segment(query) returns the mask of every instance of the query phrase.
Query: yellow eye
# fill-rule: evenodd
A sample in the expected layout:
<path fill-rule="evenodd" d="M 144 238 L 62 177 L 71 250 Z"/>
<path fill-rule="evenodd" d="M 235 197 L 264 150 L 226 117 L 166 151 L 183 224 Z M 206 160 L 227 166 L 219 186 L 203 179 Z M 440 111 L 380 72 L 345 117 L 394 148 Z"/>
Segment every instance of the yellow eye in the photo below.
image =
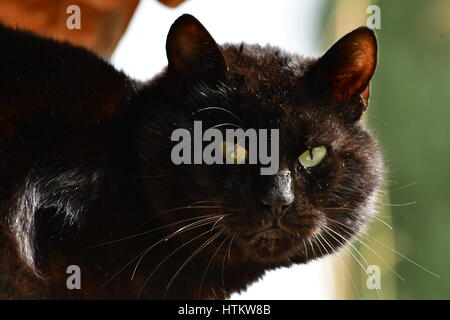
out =
<path fill-rule="evenodd" d="M 317 165 L 325 158 L 327 151 L 327 150 L 325 146 L 320 146 L 313 148 L 309 148 L 303 153 L 298 157 L 298 159 L 301 165 L 305 168 L 313 167 Z"/>
<path fill-rule="evenodd" d="M 244 163 L 248 156 L 248 152 L 246 148 L 243 147 L 238 144 L 235 144 L 231 142 L 226 141 L 222 141 L 222 152 L 223 156 L 226 161 L 227 164 L 240 164 Z"/>

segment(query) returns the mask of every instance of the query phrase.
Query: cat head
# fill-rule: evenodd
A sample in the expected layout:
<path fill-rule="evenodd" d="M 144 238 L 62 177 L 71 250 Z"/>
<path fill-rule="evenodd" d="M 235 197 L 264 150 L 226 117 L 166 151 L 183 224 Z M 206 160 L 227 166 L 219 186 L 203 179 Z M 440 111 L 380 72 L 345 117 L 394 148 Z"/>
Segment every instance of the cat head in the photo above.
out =
<path fill-rule="evenodd" d="M 153 209 L 165 225 L 174 225 L 174 231 L 190 222 L 203 221 L 207 228 L 217 230 L 217 240 L 210 247 L 218 247 L 222 239 L 232 239 L 232 250 L 262 264 L 283 265 L 289 261 L 304 262 L 334 251 L 343 245 L 363 228 L 373 213 L 372 205 L 377 191 L 382 181 L 382 163 L 377 144 L 365 127 L 361 118 L 368 106 L 370 81 L 374 73 L 377 61 L 377 42 L 373 31 L 363 26 L 344 36 L 319 58 L 305 58 L 284 52 L 275 47 L 241 44 L 219 46 L 205 28 L 191 15 L 182 15 L 171 27 L 167 40 L 168 67 L 148 89 L 155 102 L 148 108 L 139 151 L 142 158 L 143 174 Z M 228 128 L 277 130 L 277 138 L 270 134 L 268 140 L 277 142 L 276 149 L 271 144 L 271 150 L 278 153 L 277 171 L 273 174 L 261 175 L 262 163 L 249 164 L 247 144 L 209 140 L 220 145 L 215 151 L 230 144 L 234 163 L 228 164 L 175 164 L 171 156 L 178 142 L 170 140 L 174 131 L 181 128 L 190 134 L 191 158 L 196 152 L 194 144 L 194 121 L 201 121 L 202 129 L 215 128 L 223 132 Z M 200 140 L 200 147 L 202 151 L 210 142 Z M 222 157 L 230 157 L 224 147 Z"/>

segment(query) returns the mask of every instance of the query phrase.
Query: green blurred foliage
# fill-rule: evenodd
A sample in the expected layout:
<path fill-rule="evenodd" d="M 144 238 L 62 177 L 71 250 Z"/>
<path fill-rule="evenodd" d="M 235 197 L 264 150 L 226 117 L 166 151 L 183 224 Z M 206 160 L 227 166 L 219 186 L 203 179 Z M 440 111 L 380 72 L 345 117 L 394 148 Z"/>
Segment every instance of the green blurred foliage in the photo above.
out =
<path fill-rule="evenodd" d="M 439 279 L 413 263 L 397 255 L 397 264 L 391 266 L 406 280 L 402 281 L 397 277 L 383 277 L 384 288 L 388 287 L 388 294 L 384 294 L 382 298 L 415 299 L 450 299 L 450 0 L 379 0 L 366 3 L 379 5 L 381 12 L 381 29 L 376 30 L 379 41 L 379 62 L 376 74 L 372 82 L 371 99 L 368 117 L 369 126 L 380 141 L 388 171 L 388 188 L 390 194 L 380 201 L 384 203 L 380 209 L 384 216 L 391 214 L 392 220 L 383 219 L 393 224 L 396 250 L 422 266 L 438 274 Z M 358 282 L 362 292 L 355 297 L 366 298 L 377 298 L 365 288 L 366 275 L 354 264 L 351 269 L 361 278 Z M 339 8 L 339 3 L 347 0 L 330 0 L 324 15 L 324 21 L 328 22 Z M 390 229 L 377 226 L 374 236 L 389 246 L 393 246 L 386 237 Z M 390 251 L 378 245 L 373 248 L 391 264 Z M 329 38 L 336 25 L 323 23 L 328 27 L 324 30 L 325 38 Z M 368 13 L 359 11 L 350 13 L 370 17 Z M 378 258 L 380 267 L 385 268 Z M 371 254 L 363 250 L 364 255 Z"/>
<path fill-rule="evenodd" d="M 450 120 L 450 0 L 386 0 L 375 3 L 381 8 L 381 29 L 377 31 L 380 45 L 379 66 L 372 85 L 372 99 L 368 121 L 380 140 L 383 147 L 387 165 L 391 203 L 395 205 L 391 207 L 397 250 L 440 275 L 439 279 L 431 276 L 410 262 L 400 258 L 397 267 L 397 272 L 405 278 L 405 282 L 397 283 L 397 297 L 401 299 L 450 299 Z M 413 182 L 418 182 L 409 186 L 405 186 Z"/>

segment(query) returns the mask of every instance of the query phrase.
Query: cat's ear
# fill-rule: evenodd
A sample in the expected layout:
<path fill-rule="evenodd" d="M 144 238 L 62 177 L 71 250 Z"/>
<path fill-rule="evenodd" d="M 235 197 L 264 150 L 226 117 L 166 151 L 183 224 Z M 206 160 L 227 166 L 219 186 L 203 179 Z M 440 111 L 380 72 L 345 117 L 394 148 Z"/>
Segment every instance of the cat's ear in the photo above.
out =
<path fill-rule="evenodd" d="M 169 81 L 176 87 L 189 85 L 199 81 L 209 83 L 223 80 L 226 74 L 227 67 L 225 59 L 218 45 L 203 25 L 194 17 L 185 13 L 175 21 L 171 27 L 167 38 L 166 47 L 168 62 Z"/>
<path fill-rule="evenodd" d="M 374 73 L 377 62 L 377 42 L 375 34 L 372 30 L 366 27 L 361 27 L 344 36 L 333 45 L 318 61 L 316 75 L 316 81 L 320 85 L 321 89 L 329 92 L 334 100 L 341 103 L 347 102 L 355 108 L 359 108 L 361 113 L 367 109 L 369 94 L 370 92 L 369 83 Z"/>

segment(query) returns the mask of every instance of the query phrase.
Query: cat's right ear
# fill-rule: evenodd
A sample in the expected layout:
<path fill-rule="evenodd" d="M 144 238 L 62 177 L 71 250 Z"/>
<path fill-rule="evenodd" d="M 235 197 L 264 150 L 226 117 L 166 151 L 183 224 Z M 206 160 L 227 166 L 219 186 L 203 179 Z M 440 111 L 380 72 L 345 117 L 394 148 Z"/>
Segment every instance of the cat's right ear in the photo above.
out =
<path fill-rule="evenodd" d="M 200 82 L 212 84 L 224 80 L 227 69 L 226 61 L 218 45 L 203 25 L 194 17 L 185 13 L 175 21 L 171 27 L 167 37 L 166 50 L 168 61 L 168 72 L 170 85 L 172 89 L 177 89 L 189 87 L 193 84 Z"/>

